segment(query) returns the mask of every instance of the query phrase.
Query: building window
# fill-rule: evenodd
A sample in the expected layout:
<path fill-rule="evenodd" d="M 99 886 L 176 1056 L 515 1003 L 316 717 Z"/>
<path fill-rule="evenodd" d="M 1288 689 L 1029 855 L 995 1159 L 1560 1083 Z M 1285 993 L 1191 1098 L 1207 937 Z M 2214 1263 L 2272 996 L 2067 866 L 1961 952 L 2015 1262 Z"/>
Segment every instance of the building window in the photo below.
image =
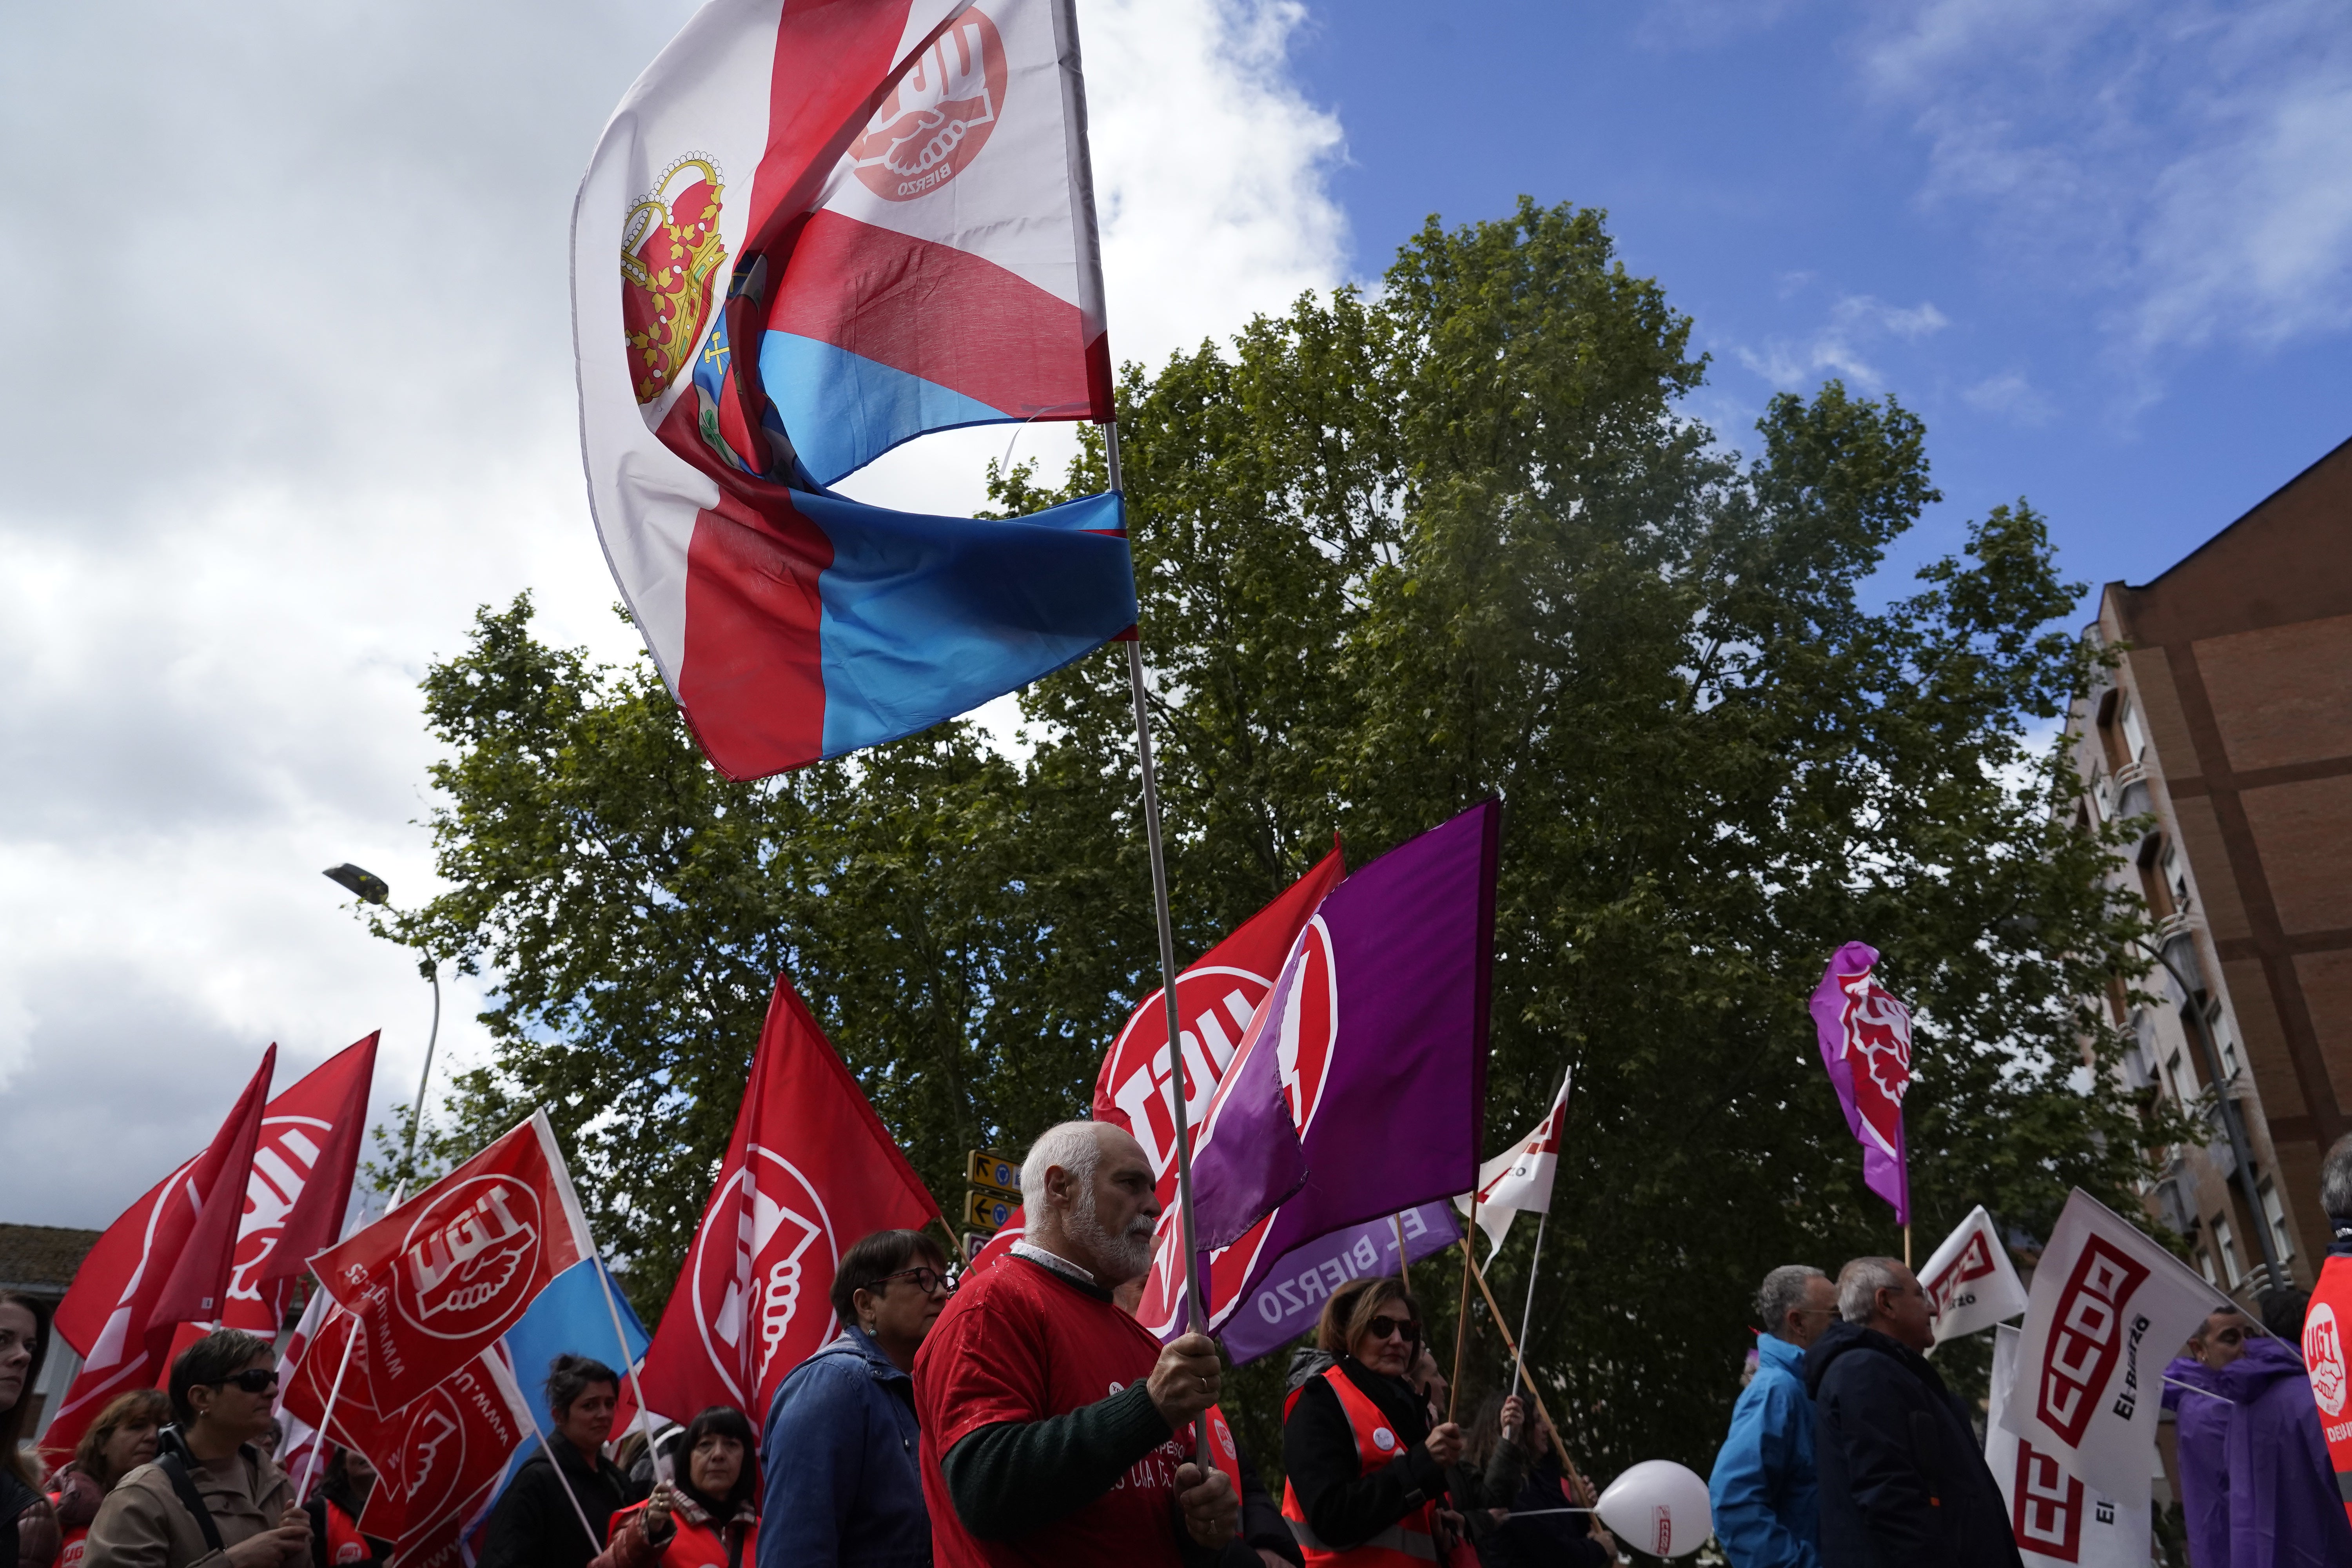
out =
<path fill-rule="evenodd" d="M 2198 1085 L 2193 1072 L 2189 1068 L 2181 1051 L 2176 1048 L 2168 1057 L 2167 1066 L 2175 1098 L 2184 1103 L 2198 1093 Z"/>
<path fill-rule="evenodd" d="M 2217 1215 L 2210 1223 L 2216 1249 L 2220 1253 L 2230 1288 L 2236 1289 L 2242 1278 L 2242 1270 L 2235 1247 L 2231 1229 L 2226 1217 Z"/>
<path fill-rule="evenodd" d="M 2163 873 L 2174 910 L 2186 912 L 2191 903 L 2188 877 L 2184 861 L 2176 844 L 2168 843 L 2162 856 Z"/>
<path fill-rule="evenodd" d="M 2236 1041 L 2227 1026 L 2222 1010 L 2218 1001 L 2208 1007 L 2207 1019 L 2225 1075 L 2233 1080 L 2238 1076 L 2240 1065 Z"/>
<path fill-rule="evenodd" d="M 2137 763 L 2143 760 L 2147 745 L 2146 735 L 2136 706 L 2129 698 L 2125 698 L 2118 707 L 2118 722 L 2125 740 L 2126 757 L 2129 762 Z"/>
<path fill-rule="evenodd" d="M 2293 1249 L 2283 1205 L 2271 1180 L 2265 1176 L 2259 1184 L 2257 1191 L 2263 1215 L 2271 1231 L 2278 1258 L 2284 1261 L 2293 1257 Z"/>
<path fill-rule="evenodd" d="M 2219 1285 L 2217 1274 L 2210 1254 L 2205 1248 L 2199 1248 L 2196 1253 L 2197 1262 L 2203 1276 L 2209 1284 Z"/>

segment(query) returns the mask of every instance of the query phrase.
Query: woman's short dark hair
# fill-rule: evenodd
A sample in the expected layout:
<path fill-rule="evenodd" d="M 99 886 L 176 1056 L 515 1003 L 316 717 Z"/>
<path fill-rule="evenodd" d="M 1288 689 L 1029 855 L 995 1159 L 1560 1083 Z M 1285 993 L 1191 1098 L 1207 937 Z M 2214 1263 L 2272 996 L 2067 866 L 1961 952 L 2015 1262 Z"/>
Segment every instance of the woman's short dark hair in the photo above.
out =
<path fill-rule="evenodd" d="M 169 1394 L 173 1418 L 184 1429 L 193 1426 L 197 1416 L 188 1396 L 194 1386 L 219 1386 L 257 1360 L 271 1356 L 271 1343 L 242 1330 L 218 1329 L 194 1342 L 173 1362 L 169 1381 Z"/>
<path fill-rule="evenodd" d="M 18 1472 L 28 1484 L 37 1483 L 38 1477 L 20 1450 L 20 1441 L 34 1403 L 33 1393 L 43 1366 L 50 1335 L 50 1310 L 47 1304 L 29 1295 L 15 1291 L 0 1290 L 0 1305 L 23 1308 L 34 1320 L 32 1355 L 16 1401 L 11 1408 L 0 1412 L 0 1465 Z"/>
<path fill-rule="evenodd" d="M 544 1387 L 548 1410 L 559 1422 L 566 1416 L 572 1404 L 595 1384 L 610 1385 L 617 1398 L 620 1384 L 619 1375 L 606 1364 L 591 1357 L 566 1353 L 552 1358 Z"/>
<path fill-rule="evenodd" d="M 944 1272 L 947 1265 L 944 1250 L 936 1240 L 922 1231 L 898 1229 L 875 1232 L 858 1240 L 844 1254 L 835 1274 L 829 1300 L 838 1321 L 845 1327 L 855 1321 L 854 1294 L 859 1289 L 870 1289 L 882 1278 L 916 1266 L 918 1258 L 927 1260 Z"/>
<path fill-rule="evenodd" d="M 173 1416 L 170 1399 L 163 1391 L 150 1387 L 137 1389 L 120 1394 L 104 1406 L 98 1419 L 86 1430 L 77 1445 L 73 1459 L 77 1468 L 94 1481 L 109 1488 L 122 1478 L 107 1472 L 104 1448 L 119 1432 L 126 1427 L 146 1425 L 159 1427 Z"/>
<path fill-rule="evenodd" d="M 674 1450 L 677 1483 L 695 1494 L 722 1522 L 747 1505 L 756 1509 L 761 1495 L 757 1461 L 758 1437 L 746 1415 L 730 1405 L 713 1405 L 705 1408 L 688 1423 Z M 742 1447 L 742 1460 L 734 1487 L 724 1499 L 706 1498 L 691 1486 L 692 1453 L 704 1436 L 712 1435 L 731 1438 Z"/>
<path fill-rule="evenodd" d="M 1398 1279 L 1389 1276 L 1369 1276 L 1358 1278 L 1331 1293 L 1319 1318 L 1317 1331 L 1317 1348 L 1334 1355 L 1348 1354 L 1381 1308 L 1391 1302 L 1402 1302 L 1411 1319 L 1418 1324 L 1422 1318 L 1415 1301 Z"/>

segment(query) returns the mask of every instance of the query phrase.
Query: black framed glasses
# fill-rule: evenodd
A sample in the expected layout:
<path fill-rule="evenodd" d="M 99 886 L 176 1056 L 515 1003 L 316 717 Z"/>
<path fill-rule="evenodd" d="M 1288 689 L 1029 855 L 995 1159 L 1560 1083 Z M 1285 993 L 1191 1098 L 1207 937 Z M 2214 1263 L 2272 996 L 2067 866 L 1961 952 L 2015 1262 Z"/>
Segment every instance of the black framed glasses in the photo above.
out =
<path fill-rule="evenodd" d="M 1381 1315 L 1370 1319 L 1366 1333 L 1375 1342 L 1384 1341 L 1394 1335 L 1401 1335 L 1407 1344 L 1417 1344 L 1421 1337 L 1421 1325 L 1410 1319 L 1400 1319 Z"/>
<path fill-rule="evenodd" d="M 278 1385 L 278 1374 L 274 1368 L 257 1367 L 243 1370 L 220 1380 L 218 1386 L 228 1387 L 232 1386 L 248 1394 L 257 1395 L 275 1392 Z"/>
<path fill-rule="evenodd" d="M 948 1275 L 927 1267 L 918 1267 L 882 1276 L 859 1288 L 879 1294 L 881 1287 L 895 1279 L 905 1279 L 912 1280 L 924 1294 L 952 1294 L 956 1282 Z"/>

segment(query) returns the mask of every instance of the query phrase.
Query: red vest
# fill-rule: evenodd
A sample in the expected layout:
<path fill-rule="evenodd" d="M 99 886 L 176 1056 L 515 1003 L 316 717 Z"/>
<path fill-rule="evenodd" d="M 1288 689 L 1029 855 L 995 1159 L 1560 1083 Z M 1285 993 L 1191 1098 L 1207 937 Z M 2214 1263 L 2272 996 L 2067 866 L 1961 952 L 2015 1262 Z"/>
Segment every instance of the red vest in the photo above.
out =
<path fill-rule="evenodd" d="M 373 1550 L 360 1530 L 356 1520 L 331 1499 L 323 1500 L 326 1539 L 329 1566 L 365 1563 L 373 1556 Z"/>
<path fill-rule="evenodd" d="M 705 1523 L 694 1522 L 683 1510 L 674 1510 L 669 1516 L 677 1531 L 661 1556 L 662 1568 L 729 1568 L 730 1555 L 723 1525 L 715 1521 Z M 642 1501 L 612 1515 L 609 1535 L 615 1536 L 625 1528 L 633 1528 L 650 1503 Z M 748 1568 L 756 1562 L 757 1521 L 748 1525 L 739 1562 L 740 1568 Z"/>
<path fill-rule="evenodd" d="M 1323 1544 L 1314 1535 L 1290 1481 L 1286 1478 L 1282 1511 L 1302 1550 L 1307 1568 L 1430 1568 L 1440 1562 L 1435 1500 L 1426 1501 L 1358 1547 L 1342 1551 Z M 1340 1401 L 1354 1436 L 1362 1475 L 1369 1475 L 1394 1462 L 1404 1445 L 1378 1406 L 1335 1365 L 1321 1373 Z M 1476 1563 L 1464 1546 L 1448 1560 L 1458 1566 Z"/>
<path fill-rule="evenodd" d="M 89 1526 L 85 1525 L 63 1531 L 58 1552 L 53 1568 L 79 1568 L 85 1553 Z"/>
<path fill-rule="evenodd" d="M 2352 1257 L 2336 1256 L 2326 1260 L 2305 1317 L 2301 1349 L 2324 1436 L 2348 1516 L 2352 1518 Z"/>

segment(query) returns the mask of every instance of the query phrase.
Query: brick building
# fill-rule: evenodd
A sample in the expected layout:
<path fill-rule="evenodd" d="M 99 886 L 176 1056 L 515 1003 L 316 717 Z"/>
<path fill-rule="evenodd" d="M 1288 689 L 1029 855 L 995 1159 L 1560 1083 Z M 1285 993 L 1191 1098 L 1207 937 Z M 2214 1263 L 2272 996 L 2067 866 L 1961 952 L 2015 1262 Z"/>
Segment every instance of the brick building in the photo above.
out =
<path fill-rule="evenodd" d="M 2116 881 L 2143 894 L 2159 928 L 2142 989 L 2161 1000 L 2135 1006 L 2120 988 L 2108 1005 L 2135 1038 L 2125 1068 L 2132 1087 L 2190 1101 L 2217 1081 L 2225 1087 L 2207 1146 L 2180 1148 L 2147 1194 L 2156 1212 L 2190 1238 L 2200 1268 L 2246 1300 L 2265 1283 L 2264 1256 L 2308 1289 L 2330 1237 L 2316 1194 L 2319 1159 L 2352 1111 L 2352 441 L 2332 451 L 2146 586 L 2109 584 L 2087 638 L 2126 651 L 2068 717 L 2083 787 L 2078 821 L 2149 816 L 2153 823 L 2116 868 Z"/>

